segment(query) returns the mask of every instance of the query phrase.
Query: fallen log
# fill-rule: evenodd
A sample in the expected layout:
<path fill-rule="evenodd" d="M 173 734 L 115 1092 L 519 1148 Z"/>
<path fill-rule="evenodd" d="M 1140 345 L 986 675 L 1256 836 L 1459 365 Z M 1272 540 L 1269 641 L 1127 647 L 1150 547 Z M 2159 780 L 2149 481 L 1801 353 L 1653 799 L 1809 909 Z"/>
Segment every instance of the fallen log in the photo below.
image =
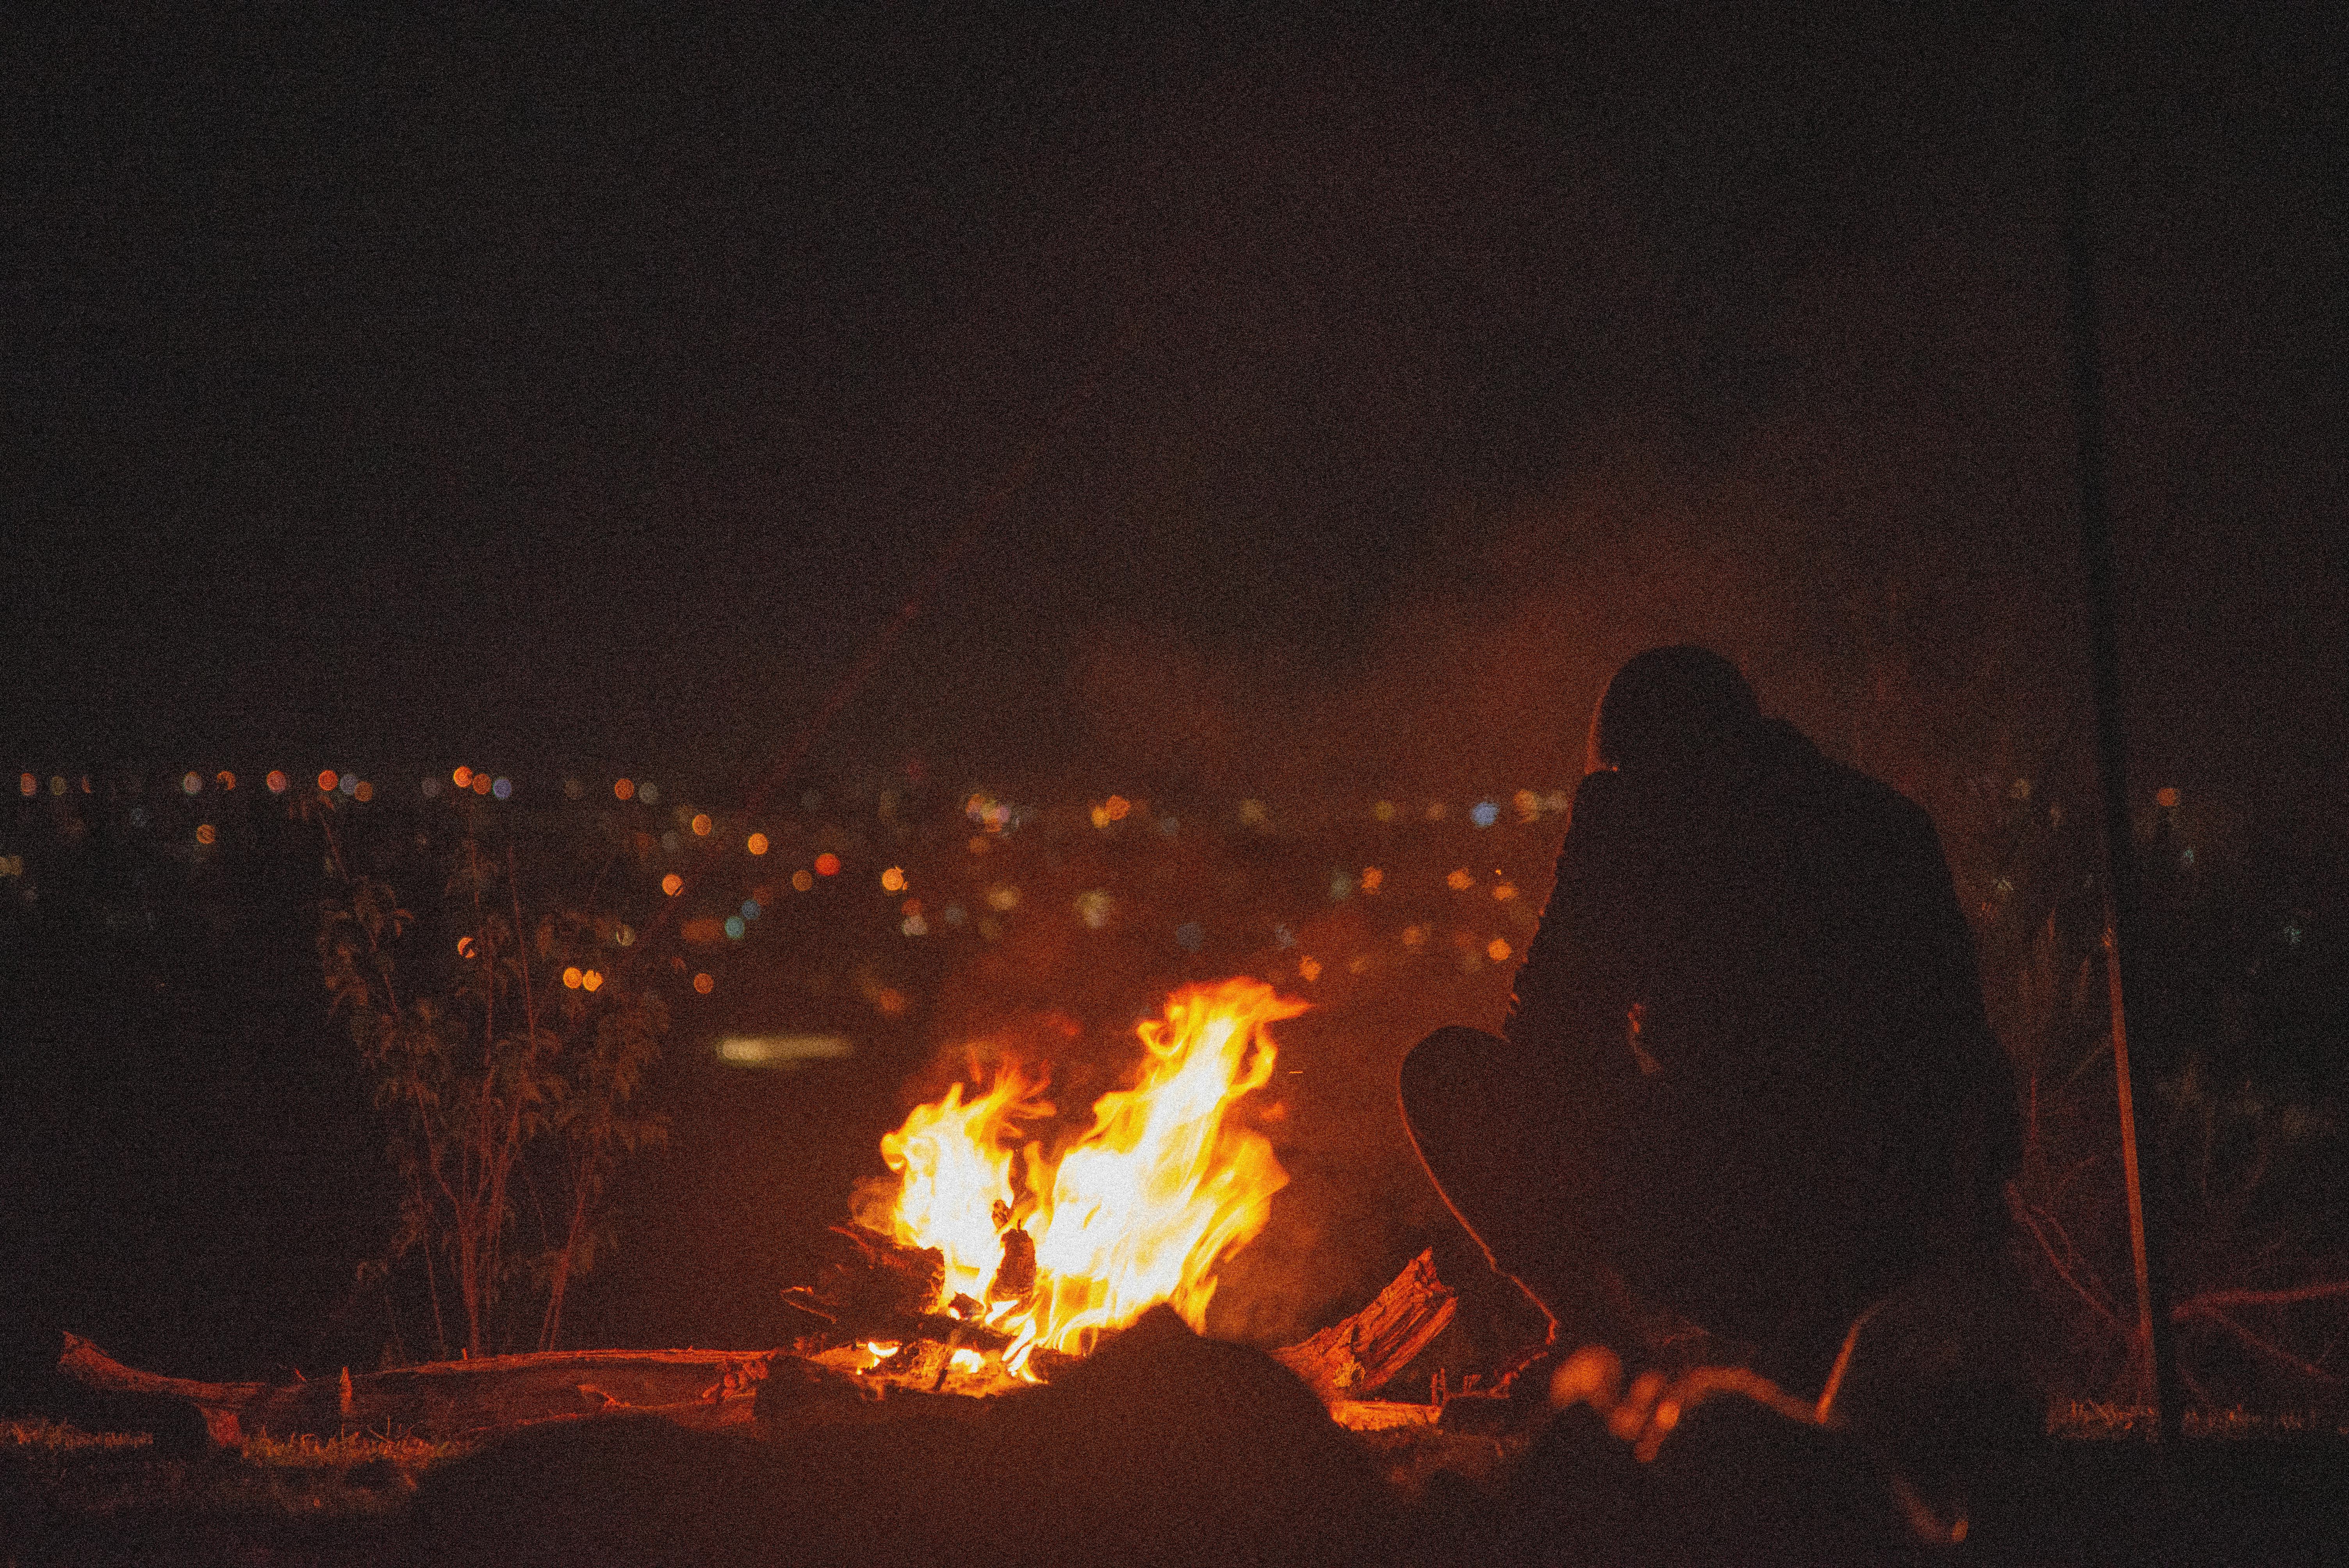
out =
<path fill-rule="evenodd" d="M 1418 1255 L 1365 1308 L 1299 1343 L 1273 1351 L 1274 1357 L 1298 1374 L 1326 1404 L 1356 1399 L 1387 1383 L 1450 1323 L 1457 1311 L 1457 1296 L 1437 1277 L 1431 1248 Z"/>
<path fill-rule="evenodd" d="M 231 1446 L 252 1435 L 330 1437 L 370 1430 L 446 1441 L 547 1421 L 608 1414 L 650 1414 L 689 1427 L 716 1427 L 749 1420 L 758 1384 L 765 1377 L 772 1353 L 708 1350 L 592 1350 L 525 1354 L 435 1363 L 283 1386 L 256 1383 L 210 1383 L 166 1377 L 122 1366 L 85 1338 L 67 1333 L 57 1365 L 60 1374 L 89 1388 L 173 1402 L 197 1411 L 212 1443 Z"/>

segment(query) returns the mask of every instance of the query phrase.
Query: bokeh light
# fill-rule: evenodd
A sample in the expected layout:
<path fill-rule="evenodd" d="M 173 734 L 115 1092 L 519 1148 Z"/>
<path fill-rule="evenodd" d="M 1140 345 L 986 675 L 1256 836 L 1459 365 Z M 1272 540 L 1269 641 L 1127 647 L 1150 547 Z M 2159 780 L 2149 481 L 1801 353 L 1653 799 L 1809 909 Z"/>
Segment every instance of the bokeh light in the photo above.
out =
<path fill-rule="evenodd" d="M 502 800 L 509 799 L 512 792 L 512 784 L 508 778 L 501 776 L 494 779 L 492 786 L 492 792 L 495 798 Z"/>
<path fill-rule="evenodd" d="M 583 973 L 581 984 L 583 989 L 592 994 L 599 989 L 604 981 L 604 977 L 597 970 L 588 969 Z"/>
<path fill-rule="evenodd" d="M 1474 879 L 1469 872 L 1464 868 L 1456 869 L 1446 876 L 1446 885 L 1455 891 L 1466 891 L 1474 884 Z"/>
<path fill-rule="evenodd" d="M 727 937 L 733 940 L 741 940 L 747 933 L 747 923 L 740 914 L 728 916 L 723 923 L 723 929 Z"/>
<path fill-rule="evenodd" d="M 191 770 L 183 775 L 181 784 L 183 792 L 191 796 L 200 793 L 203 787 L 203 780 L 200 773 Z"/>
<path fill-rule="evenodd" d="M 666 895 L 675 896 L 681 892 L 684 884 L 681 876 L 675 872 L 669 872 L 663 877 L 660 884 Z"/>
<path fill-rule="evenodd" d="M 615 797 L 623 801 L 630 800 L 636 793 L 635 785 L 631 779 L 624 777 L 616 780 L 613 789 Z"/>
<path fill-rule="evenodd" d="M 793 889 L 802 893 L 810 891 L 814 884 L 814 878 L 812 872 L 803 868 L 794 872 L 791 880 Z"/>
<path fill-rule="evenodd" d="M 359 780 L 352 791 L 354 798 L 362 802 L 372 800 L 374 790 L 372 784 L 366 780 Z"/>
<path fill-rule="evenodd" d="M 360 781 L 356 775 L 344 774 L 339 780 L 338 789 L 346 797 L 354 796 Z"/>
<path fill-rule="evenodd" d="M 1481 829 L 1493 827 L 1498 820 L 1499 809 L 1495 801 L 1483 800 L 1475 804 L 1470 810 L 1470 818 L 1474 824 Z"/>
<path fill-rule="evenodd" d="M 814 869 L 819 876 L 828 877 L 837 874 L 841 869 L 841 861 L 838 855 L 829 852 L 818 855 L 814 862 Z"/>
<path fill-rule="evenodd" d="M 232 771 L 222 770 L 216 775 L 216 781 L 223 790 L 233 790 L 236 786 L 236 777 Z"/>
<path fill-rule="evenodd" d="M 317 787 L 322 793 L 332 792 L 336 787 L 340 778 L 334 769 L 323 769 L 317 776 Z"/>
<path fill-rule="evenodd" d="M 564 970 L 562 978 L 565 988 L 578 989 L 582 980 L 582 971 L 576 966 L 568 966 Z"/>
<path fill-rule="evenodd" d="M 1363 869 L 1359 884 L 1361 892 L 1367 894 L 1375 894 L 1381 889 L 1385 873 L 1381 867 L 1370 866 Z"/>
<path fill-rule="evenodd" d="M 1506 960 L 1511 954 L 1512 950 L 1510 944 L 1505 940 L 1496 937 L 1486 945 L 1485 954 L 1493 962 L 1497 963 Z"/>
<path fill-rule="evenodd" d="M 473 775 L 471 788 L 475 794 L 484 796 L 490 793 L 492 787 L 492 780 L 487 773 L 477 772 Z"/>
<path fill-rule="evenodd" d="M 196 841 L 201 845 L 210 846 L 215 842 L 216 836 L 213 825 L 209 823 L 199 825 L 195 834 Z"/>
<path fill-rule="evenodd" d="M 264 782 L 267 788 L 273 794 L 284 794 L 289 787 L 288 778 L 282 770 L 273 769 L 266 775 Z"/>
<path fill-rule="evenodd" d="M 2164 809 L 2175 809 L 2179 803 L 2181 798 L 2179 790 L 2175 786 L 2164 786 L 2156 792 L 2156 804 Z"/>
<path fill-rule="evenodd" d="M 693 986 L 696 992 L 704 995 L 709 994 L 714 989 L 714 980 L 709 974 L 703 972 L 695 974 L 693 980 Z"/>
<path fill-rule="evenodd" d="M 692 817 L 690 825 L 692 830 L 696 836 L 707 836 L 711 832 L 713 824 L 710 817 L 705 813 L 699 813 Z"/>
<path fill-rule="evenodd" d="M 471 789 L 474 771 L 468 766 L 459 766 L 452 771 L 451 779 L 456 788 L 462 789 Z"/>
<path fill-rule="evenodd" d="M 37 777 L 29 771 L 20 774 L 20 793 L 27 798 L 37 794 L 39 786 Z"/>
<path fill-rule="evenodd" d="M 771 841 L 763 832 L 752 832 L 746 841 L 746 849 L 751 856 L 762 856 L 768 852 Z"/>
<path fill-rule="evenodd" d="M 880 883 L 885 890 L 893 893 L 904 892 L 906 886 L 906 878 L 902 867 L 891 866 L 881 874 Z"/>

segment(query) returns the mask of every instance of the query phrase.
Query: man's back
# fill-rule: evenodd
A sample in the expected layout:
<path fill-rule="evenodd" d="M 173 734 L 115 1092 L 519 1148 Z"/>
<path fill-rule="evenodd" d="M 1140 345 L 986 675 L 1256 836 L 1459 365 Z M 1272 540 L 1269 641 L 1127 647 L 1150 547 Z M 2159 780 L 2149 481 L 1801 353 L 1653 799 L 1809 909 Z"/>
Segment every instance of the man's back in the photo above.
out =
<path fill-rule="evenodd" d="M 1816 1342 L 1916 1266 L 1930 1244 L 1986 1222 L 2013 1132 L 2004 1062 L 1983 1018 L 1971 946 L 1929 819 L 1897 792 L 1824 758 L 1789 726 L 1762 723 L 1733 751 L 1686 769 L 1593 773 L 1580 789 L 1544 924 L 1520 972 L 1507 1034 L 1516 1045 L 1551 1056 L 1586 1143 L 1609 1151 L 1591 1219 L 1619 1233 L 1596 1237 L 1634 1288 L 1715 1330 L 1762 1342 Z"/>

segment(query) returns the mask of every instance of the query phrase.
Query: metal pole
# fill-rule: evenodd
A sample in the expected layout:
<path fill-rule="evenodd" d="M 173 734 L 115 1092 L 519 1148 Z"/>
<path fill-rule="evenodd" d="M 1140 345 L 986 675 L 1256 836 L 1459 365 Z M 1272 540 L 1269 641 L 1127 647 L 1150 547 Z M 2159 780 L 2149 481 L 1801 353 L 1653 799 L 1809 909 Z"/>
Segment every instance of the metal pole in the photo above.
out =
<path fill-rule="evenodd" d="M 2159 1443 L 2175 1443 L 2180 1418 L 2161 1212 L 2149 1214 L 2137 1155 L 2135 1079 L 2126 1023 L 2125 999 L 2144 995 L 2138 937 L 2143 928 L 2127 789 L 2126 740 L 2117 640 L 2117 583 L 2106 475 L 2098 331 L 2086 170 L 2081 5 L 2066 7 L 2064 66 L 2066 130 L 2065 250 L 2075 413 L 2081 480 L 2081 548 L 2085 570 L 2107 869 L 2107 942 L 2118 1118 L 2139 1310 L 2139 1336 Z"/>

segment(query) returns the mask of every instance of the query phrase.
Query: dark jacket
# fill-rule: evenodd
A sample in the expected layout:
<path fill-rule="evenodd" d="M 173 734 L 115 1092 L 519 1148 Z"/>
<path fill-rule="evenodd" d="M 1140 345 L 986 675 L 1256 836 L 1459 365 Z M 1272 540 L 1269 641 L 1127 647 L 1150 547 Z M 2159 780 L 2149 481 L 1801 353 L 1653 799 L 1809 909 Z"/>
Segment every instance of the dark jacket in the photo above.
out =
<path fill-rule="evenodd" d="M 1631 1284 L 1717 1330 L 1765 1337 L 1802 1319 L 1844 1319 L 1913 1271 L 1933 1249 L 1975 1243 L 1997 1231 L 2000 1184 L 2013 1169 L 2019 1140 L 2009 1069 L 1984 1016 L 1972 944 L 1930 820 L 1899 793 L 1823 756 L 1792 727 L 1770 721 L 1741 757 L 1699 774 L 1645 779 L 1598 771 L 1579 787 L 1549 903 L 1517 979 L 1506 1034 L 1547 1060 L 1582 1161 L 1588 1223 Z"/>

